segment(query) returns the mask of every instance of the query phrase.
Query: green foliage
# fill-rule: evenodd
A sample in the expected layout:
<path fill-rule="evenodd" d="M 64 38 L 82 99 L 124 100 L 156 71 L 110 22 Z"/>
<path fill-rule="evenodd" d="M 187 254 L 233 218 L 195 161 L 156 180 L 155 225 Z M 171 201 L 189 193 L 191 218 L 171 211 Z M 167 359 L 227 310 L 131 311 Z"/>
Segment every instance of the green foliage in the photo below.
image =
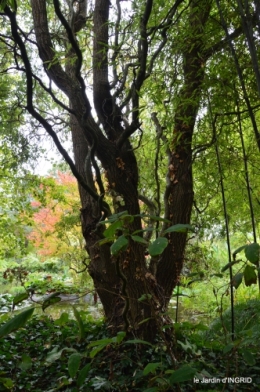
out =
<path fill-rule="evenodd" d="M 73 312 L 76 320 L 78 324 L 79 330 L 79 340 L 80 342 L 84 340 L 85 336 L 85 332 L 83 322 L 80 314 L 76 308 L 77 307 L 73 306 Z"/>
<path fill-rule="evenodd" d="M 13 298 L 13 307 L 12 305 L 13 309 L 11 310 L 13 310 L 15 306 L 21 303 L 25 300 L 29 298 L 29 293 L 27 292 L 23 292 L 25 293 L 21 293 L 17 295 Z"/>
<path fill-rule="evenodd" d="M 184 365 L 177 370 L 173 372 L 169 380 L 170 385 L 172 385 L 178 383 L 179 383 L 193 379 L 193 378 L 197 372 L 197 370 L 188 365 Z"/>
<path fill-rule="evenodd" d="M 31 309 L 28 309 L 15 316 L 0 328 L 0 338 L 4 337 L 9 334 L 24 326 L 28 320 L 32 315 L 34 311 L 34 308 L 29 308 Z"/>
<path fill-rule="evenodd" d="M 199 391 L 208 391 L 208 384 L 201 384 L 202 379 L 216 377 L 220 378 L 244 375 L 253 379 L 250 387 L 256 390 L 259 379 L 257 363 L 260 359 L 258 351 L 252 337 L 250 346 L 242 347 L 236 345 L 216 344 L 210 348 L 206 345 L 201 332 L 201 326 L 188 323 L 179 324 L 176 333 L 179 348 L 177 352 L 179 364 L 176 368 L 171 366 L 171 360 L 164 348 L 164 343 L 159 339 L 152 345 L 137 339 L 129 339 L 125 341 L 125 334 L 120 333 L 113 337 L 107 337 L 107 325 L 102 321 L 95 324 L 87 321 L 82 317 L 85 333 L 85 339 L 80 342 L 74 339 L 78 329 L 77 322 L 66 318 L 62 326 L 45 317 L 37 317 L 28 321 L 25 329 L 20 329 L 0 341 L 0 355 L 1 361 L 0 390 L 6 391 L 11 386 L 15 390 L 23 389 L 32 390 L 36 392 L 63 389 L 68 392 L 98 390 L 110 390 L 116 392 L 124 392 L 130 389 L 133 392 L 153 391 L 158 392 L 175 391 L 178 383 L 182 392 L 189 392 L 194 389 L 193 377 L 200 380 Z M 248 384 L 241 383 L 239 387 L 241 391 L 248 390 Z M 215 391 L 221 391 L 223 384 L 214 384 Z M 234 349 L 236 353 L 236 361 L 234 357 Z M 252 304 L 251 310 L 256 306 Z"/>
<path fill-rule="evenodd" d="M 114 256 L 116 256 L 118 253 L 126 248 L 128 244 L 128 239 L 123 235 L 121 236 L 119 236 L 116 240 L 111 246 L 111 254 Z"/>
<path fill-rule="evenodd" d="M 235 330 L 236 336 L 240 341 L 240 345 L 246 347 L 258 342 L 260 338 L 259 334 L 259 330 L 258 326 L 260 322 L 260 299 L 252 299 L 245 302 L 235 304 L 234 312 L 235 316 Z M 231 325 L 231 312 L 229 308 L 222 315 L 212 322 L 208 330 L 205 334 L 208 340 L 214 339 L 222 342 L 226 339 L 230 337 Z"/>
<path fill-rule="evenodd" d="M 154 242 L 149 245 L 148 250 L 149 254 L 153 257 L 153 256 L 157 256 L 161 254 L 167 246 L 168 245 L 168 241 L 167 238 L 162 237 L 158 237 Z"/>
<path fill-rule="evenodd" d="M 34 292 L 38 294 L 45 294 L 48 292 L 61 292 L 65 294 L 67 294 L 76 293 L 80 291 L 78 287 L 71 285 L 65 284 L 67 283 L 59 280 L 47 281 L 49 280 L 40 279 L 36 279 L 30 280 L 25 284 L 25 288 L 29 291 Z"/>
<path fill-rule="evenodd" d="M 258 269 L 259 265 L 260 253 L 260 247 L 258 243 L 251 243 L 253 244 L 244 245 L 235 250 L 233 254 L 234 261 L 228 263 L 222 268 L 221 272 L 223 272 L 242 261 L 244 265 L 244 269 L 242 273 L 240 272 L 236 273 L 233 279 L 232 285 L 237 289 L 242 282 L 243 278 L 246 286 L 250 286 L 257 283 Z M 251 265 L 247 264 L 241 260 L 236 260 L 237 254 L 244 250 L 245 256 L 248 261 L 253 264 Z"/>
<path fill-rule="evenodd" d="M 154 241 L 149 244 L 144 238 L 135 234 L 138 234 L 146 231 L 146 229 L 141 230 L 137 232 L 136 231 L 130 235 L 128 227 L 129 224 L 132 223 L 135 218 L 140 217 L 144 220 L 144 224 L 147 224 L 146 219 L 153 220 L 160 222 L 169 222 L 162 218 L 151 215 L 144 214 L 138 215 L 129 215 L 127 211 L 124 211 L 119 214 L 114 214 L 110 216 L 104 221 L 100 223 L 109 226 L 104 230 L 103 234 L 105 238 L 99 241 L 99 244 L 102 245 L 108 242 L 113 242 L 110 248 L 112 256 L 115 256 L 126 249 L 129 243 L 129 237 L 135 242 L 142 244 L 147 247 L 148 252 L 152 257 L 160 255 L 164 251 L 168 244 L 168 239 L 165 237 L 157 237 Z M 186 232 L 189 230 L 193 231 L 194 230 L 192 226 L 188 224 L 177 224 L 167 228 L 161 235 L 165 236 L 169 233 L 176 232 Z M 125 234 L 117 236 L 121 232 Z"/>
<path fill-rule="evenodd" d="M 55 292 L 51 294 L 44 298 L 44 300 L 42 304 L 42 309 L 43 311 L 48 307 L 56 303 L 61 301 L 60 292 Z"/>

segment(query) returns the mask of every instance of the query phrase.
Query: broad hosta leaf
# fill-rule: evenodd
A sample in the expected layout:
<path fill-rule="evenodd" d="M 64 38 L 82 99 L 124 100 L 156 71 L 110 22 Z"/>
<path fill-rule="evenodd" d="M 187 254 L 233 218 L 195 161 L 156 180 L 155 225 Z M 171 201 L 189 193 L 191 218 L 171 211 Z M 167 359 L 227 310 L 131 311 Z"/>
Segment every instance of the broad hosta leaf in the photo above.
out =
<path fill-rule="evenodd" d="M 164 237 L 158 237 L 154 242 L 149 245 L 148 249 L 149 253 L 152 257 L 155 256 L 160 255 L 164 250 L 167 246 L 168 244 L 168 240 Z"/>
<path fill-rule="evenodd" d="M 257 280 L 257 276 L 255 270 L 255 268 L 251 266 L 247 265 L 245 268 L 244 273 L 244 277 L 245 285 L 247 286 L 251 286 L 252 284 L 256 284 Z"/>
<path fill-rule="evenodd" d="M 256 264 L 258 263 L 259 259 L 260 247 L 258 243 L 254 243 L 247 245 L 247 247 L 245 249 L 245 255 L 246 257 L 251 263 Z"/>
<path fill-rule="evenodd" d="M 146 375 L 150 373 L 154 373 L 154 372 L 157 368 L 161 366 L 161 365 L 160 361 L 159 363 L 148 363 L 145 367 L 143 371 L 143 375 Z"/>
<path fill-rule="evenodd" d="M 110 248 L 111 252 L 111 254 L 115 256 L 128 245 L 128 239 L 123 235 L 121 235 L 111 246 Z"/>
<path fill-rule="evenodd" d="M 189 224 L 176 224 L 168 228 L 164 231 L 164 234 L 174 232 L 186 232 L 188 230 L 194 231 L 194 228 Z"/>
<path fill-rule="evenodd" d="M 24 326 L 33 313 L 35 308 L 30 308 L 20 313 L 14 317 L 2 326 L 0 328 L 0 338 L 4 337 L 18 329 Z"/>
<path fill-rule="evenodd" d="M 232 286 L 233 286 L 237 289 L 240 285 L 242 282 L 244 274 L 242 273 L 238 273 L 233 277 L 232 282 Z"/>
<path fill-rule="evenodd" d="M 16 305 L 27 299 L 28 299 L 29 295 L 27 292 L 23 292 L 25 293 L 21 293 L 17 295 L 13 298 L 13 304 L 12 309 L 14 309 L 15 305 Z"/>
<path fill-rule="evenodd" d="M 194 377 L 197 371 L 197 370 L 193 368 L 188 365 L 183 365 L 182 367 L 175 371 L 174 372 L 171 376 L 169 380 L 170 382 L 170 384 L 174 384 L 190 380 Z"/>
<path fill-rule="evenodd" d="M 71 378 L 74 378 L 79 368 L 82 356 L 82 355 L 78 353 L 74 353 L 69 357 L 68 362 L 68 368 L 69 374 Z"/>

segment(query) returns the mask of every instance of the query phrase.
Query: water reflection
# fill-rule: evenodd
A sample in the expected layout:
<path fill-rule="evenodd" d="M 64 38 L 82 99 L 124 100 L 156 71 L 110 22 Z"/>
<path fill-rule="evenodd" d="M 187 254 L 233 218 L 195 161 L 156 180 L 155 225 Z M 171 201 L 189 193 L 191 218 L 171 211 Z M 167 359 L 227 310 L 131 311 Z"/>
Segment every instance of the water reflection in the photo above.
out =
<path fill-rule="evenodd" d="M 15 307 L 14 313 L 18 313 L 22 310 L 30 307 L 35 306 L 34 314 L 43 315 L 47 315 L 55 319 L 59 319 L 62 313 L 68 313 L 69 318 L 75 319 L 72 305 L 76 306 L 77 310 L 86 312 L 95 319 L 98 319 L 103 316 L 103 310 L 100 302 L 94 303 L 94 299 L 92 294 L 80 294 L 78 295 L 74 294 L 70 295 L 60 294 L 61 301 L 53 304 L 48 307 L 43 311 L 42 308 L 42 304 L 49 296 L 38 296 L 34 295 L 32 298 L 22 302 L 22 303 Z M 173 321 L 178 323 L 187 321 L 194 323 L 202 322 L 207 323 L 210 321 L 208 315 L 190 311 L 190 310 L 183 307 L 181 302 L 179 301 L 177 309 L 177 302 L 175 299 L 170 301 L 170 305 L 168 311 L 168 313 Z M 4 306 L 4 302 L 0 308 L 0 313 L 10 313 L 12 306 L 9 298 L 8 306 Z M 177 317 L 175 316 L 177 311 Z"/>
<path fill-rule="evenodd" d="M 61 298 L 61 301 L 52 304 L 43 311 L 42 308 L 42 304 L 49 296 L 34 296 L 30 299 L 24 301 L 15 307 L 14 313 L 18 313 L 23 310 L 32 306 L 35 306 L 34 314 L 43 315 L 47 315 L 55 319 L 60 318 L 61 314 L 65 312 L 68 313 L 69 317 L 74 319 L 75 318 L 72 305 L 76 307 L 78 311 L 83 311 L 90 314 L 94 319 L 98 319 L 103 316 L 102 309 L 102 305 L 99 303 L 94 304 L 93 296 L 89 294 L 85 295 L 64 295 L 62 294 L 58 296 Z M 1 306 L 0 313 L 7 313 L 11 312 L 12 306 L 9 299 L 7 306 Z"/>

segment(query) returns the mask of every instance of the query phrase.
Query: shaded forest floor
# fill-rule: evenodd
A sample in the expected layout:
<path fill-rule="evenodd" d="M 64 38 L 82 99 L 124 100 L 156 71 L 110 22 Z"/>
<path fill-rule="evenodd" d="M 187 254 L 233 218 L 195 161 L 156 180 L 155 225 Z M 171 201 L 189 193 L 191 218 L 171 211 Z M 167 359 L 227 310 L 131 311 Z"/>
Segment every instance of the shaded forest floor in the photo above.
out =
<path fill-rule="evenodd" d="M 160 340 L 154 345 L 131 342 L 118 338 L 111 339 L 108 335 L 107 325 L 101 320 L 94 322 L 86 314 L 82 325 L 68 318 L 65 313 L 59 319 L 54 321 L 47 317 L 33 317 L 25 327 L 0 340 L 0 391 L 44 392 L 61 391 L 108 391 L 123 392 L 192 391 L 255 391 L 260 390 L 260 355 L 259 344 L 248 331 L 246 347 L 241 336 L 233 342 L 225 343 L 212 334 L 210 334 L 202 324 L 194 325 L 187 322 L 175 325 L 177 345 L 177 354 L 178 366 L 174 369 L 164 341 Z M 220 332 L 220 325 L 216 328 Z"/>

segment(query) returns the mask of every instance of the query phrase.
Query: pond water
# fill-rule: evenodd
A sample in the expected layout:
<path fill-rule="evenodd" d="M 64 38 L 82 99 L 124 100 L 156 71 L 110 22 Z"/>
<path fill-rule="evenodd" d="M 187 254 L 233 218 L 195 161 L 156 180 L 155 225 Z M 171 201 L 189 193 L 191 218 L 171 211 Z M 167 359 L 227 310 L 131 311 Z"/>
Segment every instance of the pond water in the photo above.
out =
<path fill-rule="evenodd" d="M 48 315 L 55 319 L 59 318 L 63 312 L 68 313 L 71 318 L 74 318 L 73 308 L 72 305 L 76 307 L 78 311 L 82 310 L 85 312 L 87 312 L 95 319 L 102 317 L 102 307 L 100 303 L 94 304 L 93 296 L 89 294 L 85 295 L 80 294 L 78 295 L 60 295 L 61 301 L 53 304 L 48 307 L 43 311 L 42 308 L 42 304 L 44 300 L 48 296 L 34 296 L 30 299 L 23 301 L 22 303 L 15 307 L 14 313 L 20 312 L 22 310 L 30 307 L 35 306 L 34 314 L 42 315 L 43 314 Z M 4 305 L 4 301 L 7 295 L 2 296 L 0 295 L 0 309 L 0 314 L 10 312 L 11 308 L 10 299 L 6 301 L 6 305 Z"/>
<path fill-rule="evenodd" d="M 20 305 L 16 306 L 14 313 L 20 312 L 21 310 L 31 306 L 35 306 L 34 314 L 42 315 L 43 314 L 51 316 L 54 320 L 60 318 L 61 314 L 65 312 L 68 313 L 70 318 L 75 318 L 72 305 L 76 307 L 78 311 L 83 311 L 90 314 L 94 319 L 98 319 L 103 316 L 102 307 L 101 303 L 98 301 L 95 305 L 93 297 L 91 294 L 67 295 L 62 294 L 60 302 L 55 303 L 48 307 L 43 312 L 42 308 L 42 304 L 46 296 L 34 296 L 29 300 L 23 301 Z M 179 322 L 188 321 L 192 323 L 198 323 L 200 322 L 208 324 L 209 322 L 207 315 L 203 314 L 189 312 L 189 309 L 184 308 L 180 301 L 178 305 L 178 313 L 176 318 L 177 305 L 175 300 L 171 300 L 169 308 L 169 314 L 174 322 Z M 0 296 L 0 305 L 2 299 L 2 305 L 0 308 L 0 314 L 10 312 L 11 310 L 10 298 L 5 307 L 3 301 L 6 296 Z"/>

